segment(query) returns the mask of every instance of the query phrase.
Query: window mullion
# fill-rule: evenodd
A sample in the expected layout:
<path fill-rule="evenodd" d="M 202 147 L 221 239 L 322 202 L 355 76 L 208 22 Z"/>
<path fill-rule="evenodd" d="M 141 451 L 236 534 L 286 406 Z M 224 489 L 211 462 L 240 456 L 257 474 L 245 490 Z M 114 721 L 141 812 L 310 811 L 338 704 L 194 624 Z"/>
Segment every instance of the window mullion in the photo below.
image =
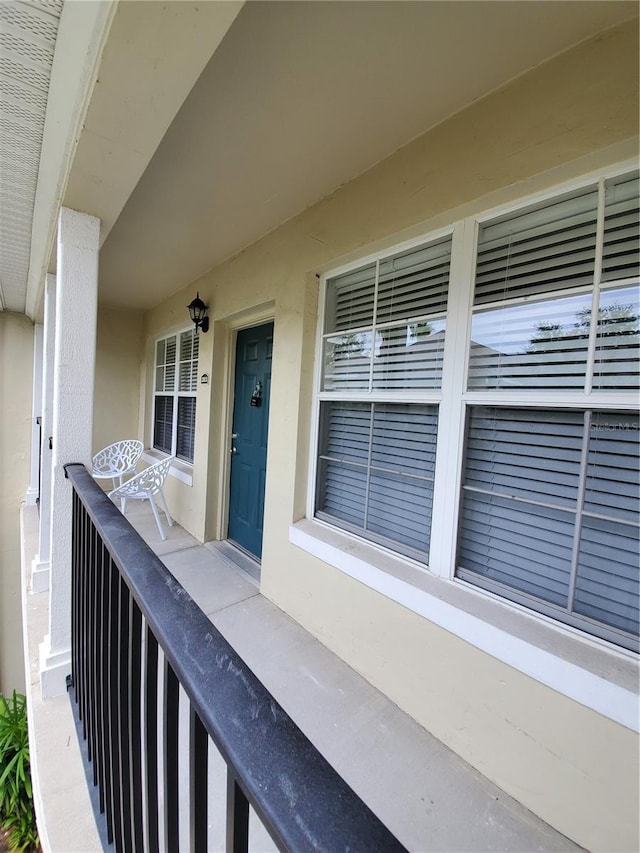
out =
<path fill-rule="evenodd" d="M 473 286 L 476 237 L 475 221 L 468 220 L 456 226 L 453 236 L 442 375 L 442 395 L 439 407 L 434 480 L 432 521 L 429 566 L 433 572 L 447 578 L 453 577 L 456 551 L 458 500 L 460 484 L 465 405 L 463 399 L 466 378 L 468 343 Z"/>
<path fill-rule="evenodd" d="M 172 457 L 176 455 L 177 443 L 177 434 L 178 412 L 178 404 L 179 396 L 177 390 L 174 390 L 172 395 L 173 399 L 172 424 L 172 430 L 171 453 Z"/>
<path fill-rule="evenodd" d="M 601 178 L 599 185 L 596 235 L 596 246 L 594 276 L 594 285 L 592 298 L 591 317 L 587 354 L 585 385 L 585 393 L 591 393 L 593 385 L 593 377 L 595 365 L 595 354 L 599 321 L 599 306 L 604 237 L 605 201 L 605 181 Z"/>
<path fill-rule="evenodd" d="M 367 531 L 368 521 L 370 488 L 373 438 L 373 424 L 375 413 L 375 403 L 372 403 L 370 409 L 369 444 L 368 451 L 363 522 L 363 528 Z M 373 313 L 372 324 L 372 340 L 369 379 L 369 393 L 371 393 L 373 386 L 373 376 L 375 355 L 378 296 L 380 261 L 376 260 L 375 272 Z"/>

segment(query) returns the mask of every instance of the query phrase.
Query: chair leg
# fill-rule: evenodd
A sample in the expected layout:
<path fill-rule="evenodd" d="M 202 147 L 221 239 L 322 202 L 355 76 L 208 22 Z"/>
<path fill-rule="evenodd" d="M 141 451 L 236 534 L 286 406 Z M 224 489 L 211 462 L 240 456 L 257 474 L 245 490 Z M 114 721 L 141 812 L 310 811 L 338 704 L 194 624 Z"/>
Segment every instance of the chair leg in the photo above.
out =
<path fill-rule="evenodd" d="M 166 540 L 166 536 L 163 529 L 153 497 L 151 494 L 148 498 L 154 515 L 159 532 L 162 540 Z"/>
<path fill-rule="evenodd" d="M 160 496 L 161 504 L 166 516 L 168 525 L 173 527 L 173 521 L 169 513 L 168 507 L 166 501 L 162 488 L 157 491 Z"/>

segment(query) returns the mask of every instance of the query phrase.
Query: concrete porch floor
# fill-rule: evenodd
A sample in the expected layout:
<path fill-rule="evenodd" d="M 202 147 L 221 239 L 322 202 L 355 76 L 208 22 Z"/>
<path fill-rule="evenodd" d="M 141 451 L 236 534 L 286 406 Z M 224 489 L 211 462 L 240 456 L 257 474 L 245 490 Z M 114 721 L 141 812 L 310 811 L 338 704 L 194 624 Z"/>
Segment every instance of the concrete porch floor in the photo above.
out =
<path fill-rule="evenodd" d="M 230 559 L 226 543 L 200 544 L 178 525 L 166 529 L 167 540 L 161 540 L 148 502 L 131 502 L 126 517 L 280 703 L 332 765 L 410 851 L 564 851 L 581 849 L 519 804 L 454 754 L 260 593 L 255 579 Z M 46 593 L 26 597 L 32 691 L 31 712 L 37 738 L 48 743 L 35 762 L 48 826 L 44 849 L 59 853 L 91 853 L 103 846 L 92 822 L 87 788 L 74 743 L 75 732 L 67 696 L 42 703 L 38 698 L 36 646 L 46 629 Z M 261 853 L 275 849 L 262 826 L 252 819 L 249 849 Z M 211 801 L 211 810 L 220 814 L 211 828 L 209 849 L 214 853 L 223 850 L 222 804 Z M 24 557 L 28 557 L 28 540 L 34 536 L 34 521 L 28 507 L 24 513 L 23 540 L 27 541 Z M 215 750 L 211 751 L 210 774 L 223 774 L 224 768 Z M 61 783 L 61 754 L 68 758 Z"/>
<path fill-rule="evenodd" d="M 161 541 L 149 506 L 143 502 L 126 510 L 130 522 L 324 756 L 410 851 L 549 851 L 581 849 L 500 790 L 430 734 L 259 592 L 256 581 L 229 559 L 225 543 L 200 544 L 178 525 L 166 529 L 167 541 Z"/>

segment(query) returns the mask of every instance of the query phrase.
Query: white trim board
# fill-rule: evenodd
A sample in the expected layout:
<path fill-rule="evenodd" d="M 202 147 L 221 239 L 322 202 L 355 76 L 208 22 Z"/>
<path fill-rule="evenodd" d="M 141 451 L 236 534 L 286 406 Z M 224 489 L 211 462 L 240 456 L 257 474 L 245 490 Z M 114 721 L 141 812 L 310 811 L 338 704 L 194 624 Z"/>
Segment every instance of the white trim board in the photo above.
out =
<path fill-rule="evenodd" d="M 469 643 L 484 652 L 565 696 L 636 732 L 640 732 L 640 698 L 636 693 L 551 653 L 416 587 L 384 571 L 352 553 L 348 553 L 317 535 L 321 525 L 305 520 L 289 527 L 289 539 L 291 543 L 383 595 Z M 447 586 L 443 583 L 443 594 Z"/>

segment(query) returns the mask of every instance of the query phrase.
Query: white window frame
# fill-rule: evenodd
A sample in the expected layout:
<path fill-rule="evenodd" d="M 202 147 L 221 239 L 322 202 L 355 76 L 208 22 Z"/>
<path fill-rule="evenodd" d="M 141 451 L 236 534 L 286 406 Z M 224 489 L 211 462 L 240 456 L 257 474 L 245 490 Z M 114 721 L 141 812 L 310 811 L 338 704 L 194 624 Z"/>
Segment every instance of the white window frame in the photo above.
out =
<path fill-rule="evenodd" d="M 632 729 L 640 731 L 638 696 L 634 689 L 636 656 L 633 652 L 456 578 L 455 568 L 464 446 L 463 440 L 467 406 L 474 405 L 497 405 L 509 407 L 618 409 L 639 410 L 635 392 L 559 392 L 554 400 L 552 392 L 466 391 L 478 231 L 482 223 L 581 188 L 603 182 L 639 168 L 633 158 L 565 181 L 505 203 L 480 209 L 448 226 L 438 228 L 323 273 L 320 278 L 306 519 L 290 526 L 290 541 L 352 577 L 558 691 Z M 453 238 L 441 393 L 407 393 L 419 401 L 439 405 L 431 539 L 427 566 L 314 517 L 320 402 L 328 397 L 321 392 L 323 342 L 327 280 L 398 252 L 429 242 L 452 232 Z M 605 679 L 601 660 L 591 671 L 585 664 L 584 645 L 592 649 L 592 657 L 609 660 L 608 669 L 620 668 L 625 677 Z M 523 637 L 514 637 L 508 629 L 515 616 L 523 626 Z M 363 393 L 361 398 L 369 401 L 386 400 L 384 392 Z M 602 247 L 597 248 L 598 288 Z M 492 613 L 487 618 L 474 616 L 474 611 Z M 548 648 L 540 646 L 540 637 L 547 637 Z M 465 601 L 464 609 L 447 602 Z M 445 584 L 433 590 L 433 582 Z"/>
<path fill-rule="evenodd" d="M 440 391 L 403 391 L 380 389 L 344 391 L 322 391 L 323 365 L 323 340 L 332 333 L 325 333 L 328 280 L 368 265 L 379 263 L 391 257 L 449 237 L 452 238 L 450 278 L 450 288 L 454 273 L 454 259 L 456 252 L 456 242 L 461 240 L 460 222 L 399 243 L 383 251 L 371 254 L 325 273 L 320 278 L 317 326 L 317 345 L 314 380 L 314 396 L 311 435 L 311 451 L 309 465 L 309 486 L 307 505 L 307 518 L 314 518 L 317 486 L 317 460 L 320 436 L 319 431 L 321 402 L 336 401 L 377 403 L 417 403 L 436 406 L 438 410 L 438 430 L 437 434 L 433 505 L 435 514 L 436 499 L 435 486 L 437 481 L 438 447 L 441 440 L 441 430 L 440 407 L 443 399 L 444 379 L 444 367 L 447 349 L 447 333 L 445 333 L 445 346 L 443 354 L 443 371 Z M 395 554 L 391 548 L 350 530 L 349 535 Z M 429 548 L 430 555 L 434 536 L 434 523 L 432 515 L 432 530 Z M 449 321 L 449 307 L 444 318 L 447 332 Z M 426 569 L 426 565 L 416 561 L 417 566 Z M 404 559 L 413 560 L 410 556 L 404 555 Z M 318 521 L 332 527 L 331 523 Z"/>
<path fill-rule="evenodd" d="M 196 412 L 197 410 L 197 391 L 179 391 L 180 355 L 180 336 L 186 332 L 191 332 L 195 338 L 197 334 L 191 327 L 187 326 L 169 334 L 159 336 L 154 339 L 153 370 L 153 402 L 150 427 L 150 446 L 153 455 L 174 456 L 177 464 L 187 466 L 192 470 L 194 461 L 176 457 L 178 432 L 178 398 L 190 398 L 196 400 Z M 159 342 L 168 340 L 175 337 L 176 341 L 176 353 L 174 391 L 156 391 L 157 347 Z M 171 450 L 170 454 L 154 446 L 156 403 L 158 397 L 173 397 Z M 194 460 L 195 458 L 195 446 L 194 448 Z"/>

